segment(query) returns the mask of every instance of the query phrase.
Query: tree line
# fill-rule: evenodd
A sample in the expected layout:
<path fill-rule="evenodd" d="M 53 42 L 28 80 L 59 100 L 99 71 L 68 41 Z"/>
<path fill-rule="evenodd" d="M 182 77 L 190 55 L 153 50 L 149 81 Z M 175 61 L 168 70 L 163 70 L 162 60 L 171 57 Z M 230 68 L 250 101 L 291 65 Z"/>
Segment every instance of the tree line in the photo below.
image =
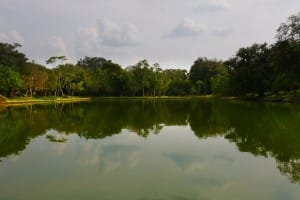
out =
<path fill-rule="evenodd" d="M 189 71 L 181 69 L 163 69 L 158 63 L 149 64 L 147 60 L 142 60 L 134 65 L 124 68 L 110 60 L 100 57 L 84 57 L 75 64 L 66 63 L 66 56 L 52 56 L 45 63 L 55 66 L 52 70 L 33 61 L 29 61 L 25 54 L 19 51 L 20 44 L 0 43 L 0 94 L 7 97 L 18 97 L 25 96 L 29 97 L 56 96 L 171 96 L 201 95 L 212 94 L 228 96 L 241 96 L 252 94 L 262 97 L 268 93 L 272 94 L 282 91 L 290 92 L 300 90 L 300 13 L 289 17 L 286 22 L 282 23 L 277 30 L 275 44 L 253 44 L 252 46 L 240 48 L 234 56 L 225 61 L 200 57 L 194 62 Z"/>

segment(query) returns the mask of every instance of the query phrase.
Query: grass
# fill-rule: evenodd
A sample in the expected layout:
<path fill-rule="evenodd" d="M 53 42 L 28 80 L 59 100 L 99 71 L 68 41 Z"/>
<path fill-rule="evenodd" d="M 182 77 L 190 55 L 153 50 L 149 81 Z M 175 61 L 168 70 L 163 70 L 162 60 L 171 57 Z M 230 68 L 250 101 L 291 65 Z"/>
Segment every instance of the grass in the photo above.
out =
<path fill-rule="evenodd" d="M 13 105 L 35 104 L 42 103 L 64 103 L 73 102 L 90 101 L 113 100 L 174 100 L 195 99 L 199 99 L 206 100 L 219 98 L 227 100 L 240 100 L 251 101 L 274 102 L 281 102 L 300 103 L 300 90 L 293 92 L 279 92 L 275 94 L 271 93 L 266 93 L 264 97 L 261 98 L 256 95 L 249 95 L 242 97 L 223 97 L 214 95 L 192 96 L 159 96 L 129 97 L 124 96 L 120 97 L 79 97 L 75 96 L 55 97 L 40 97 L 36 98 L 24 97 L 9 99 L 5 97 L 0 95 L 0 106 Z"/>
<path fill-rule="evenodd" d="M 159 99 L 164 100 L 164 99 L 168 100 L 171 99 L 169 100 L 175 99 L 173 100 L 179 99 L 177 100 L 184 99 L 211 99 L 216 97 L 213 95 L 204 95 L 202 96 L 143 96 L 137 96 L 132 97 L 128 96 L 112 97 L 93 97 L 90 99 L 94 101 L 101 100 L 144 100 L 152 100 Z"/>
<path fill-rule="evenodd" d="M 240 97 L 223 97 L 221 98 L 228 99 L 237 100 L 263 102 L 268 102 L 291 103 L 300 103 L 300 90 L 296 90 L 298 91 L 287 92 L 283 91 L 280 91 L 276 93 L 270 93 L 272 92 L 264 93 L 266 94 L 262 97 L 260 97 L 256 94 L 248 94 L 244 96 Z"/>
<path fill-rule="evenodd" d="M 92 99 L 88 97 L 76 97 L 68 96 L 66 97 L 43 97 L 37 98 L 25 97 L 15 98 L 11 99 L 5 98 L 5 100 L 0 101 L 0 105 L 18 105 L 27 104 L 46 103 L 53 103 L 70 102 L 89 101 Z"/>
<path fill-rule="evenodd" d="M 201 99 L 205 100 L 208 99 L 212 99 L 216 97 L 213 95 L 206 95 L 204 96 L 154 96 L 147 96 L 141 97 L 143 96 L 133 97 L 122 96 L 120 97 L 92 97 L 91 100 L 94 101 L 141 101 L 139 100 L 148 101 L 157 101 L 155 100 L 164 101 L 173 101 L 190 100 Z"/>
<path fill-rule="evenodd" d="M 264 97 L 265 102 L 266 101 L 279 102 L 285 102 L 300 103 L 300 91 L 295 91 L 293 92 L 279 92 L 275 94 L 271 94 Z"/>

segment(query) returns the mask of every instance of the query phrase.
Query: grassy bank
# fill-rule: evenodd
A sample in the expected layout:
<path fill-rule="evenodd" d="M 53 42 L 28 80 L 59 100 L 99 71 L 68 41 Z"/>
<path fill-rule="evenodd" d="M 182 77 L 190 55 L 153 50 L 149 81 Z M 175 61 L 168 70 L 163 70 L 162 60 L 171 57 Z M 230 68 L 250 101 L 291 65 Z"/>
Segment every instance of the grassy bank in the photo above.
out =
<path fill-rule="evenodd" d="M 7 105 L 17 105 L 28 104 L 47 103 L 57 103 L 72 102 L 89 101 L 92 99 L 88 97 L 47 97 L 35 98 L 25 97 L 9 99 L 10 98 L 1 97 L 0 105 L 4 106 Z"/>
<path fill-rule="evenodd" d="M 300 91 L 291 93 L 283 92 L 275 94 L 267 94 L 263 97 L 259 97 L 256 95 L 249 95 L 241 97 L 225 97 L 213 95 L 193 96 L 160 96 L 152 97 L 154 96 L 136 97 L 79 97 L 72 96 L 62 97 L 50 97 L 32 98 L 28 97 L 16 98 L 11 99 L 0 96 L 0 106 L 31 104 L 46 103 L 64 103 L 73 102 L 90 101 L 113 100 L 171 100 L 181 100 L 192 99 L 207 100 L 214 99 L 237 100 L 247 101 L 266 102 L 281 102 L 296 103 L 300 103 Z"/>
<path fill-rule="evenodd" d="M 157 100 L 173 100 L 190 99 L 211 99 L 216 97 L 213 95 L 204 95 L 202 96 L 154 96 L 147 96 L 141 97 L 143 96 L 131 97 L 124 96 L 118 97 L 92 97 L 91 99 L 92 101 L 107 100 Z"/>
<path fill-rule="evenodd" d="M 48 97 L 32 98 L 28 97 L 14 98 L 11 99 L 1 96 L 0 103 L 0 107 L 7 106 L 22 105 L 31 104 L 52 103 L 66 103 L 73 102 L 92 101 L 113 100 L 125 100 L 123 101 L 130 100 L 176 100 L 197 99 L 213 99 L 217 97 L 213 95 L 204 95 L 202 96 L 160 96 L 152 97 L 154 96 L 136 97 L 124 97 L 126 96 L 120 97 L 70 97 L 72 96 L 64 97 Z"/>
<path fill-rule="evenodd" d="M 292 92 L 286 92 L 270 93 L 266 93 L 265 96 L 261 97 L 255 94 L 249 94 L 244 96 L 238 97 L 221 97 L 222 99 L 235 100 L 249 101 L 260 102 L 269 102 L 288 103 L 300 103 L 300 91 L 294 91 Z"/>

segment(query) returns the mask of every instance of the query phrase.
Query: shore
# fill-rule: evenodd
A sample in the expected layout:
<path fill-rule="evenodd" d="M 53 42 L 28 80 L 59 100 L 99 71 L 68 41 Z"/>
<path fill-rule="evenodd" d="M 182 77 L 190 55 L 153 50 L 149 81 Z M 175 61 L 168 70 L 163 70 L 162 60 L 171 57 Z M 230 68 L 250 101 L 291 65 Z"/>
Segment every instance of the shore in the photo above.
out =
<path fill-rule="evenodd" d="M 298 94 L 284 93 L 280 93 L 275 95 L 267 95 L 263 97 L 252 96 L 236 97 L 226 97 L 213 95 L 193 96 L 160 96 L 152 97 L 154 96 L 136 97 L 74 97 L 70 96 L 64 97 L 48 97 L 34 98 L 26 97 L 10 99 L 0 96 L 0 106 L 8 106 L 19 105 L 31 104 L 54 103 L 68 103 L 77 102 L 90 101 L 113 100 L 169 100 L 173 100 L 196 99 L 200 99 L 205 100 L 214 99 L 235 100 L 242 101 L 265 102 L 289 103 L 300 103 L 300 95 Z"/>
<path fill-rule="evenodd" d="M 156 100 L 154 99 L 163 100 L 173 100 L 190 99 L 212 99 L 217 97 L 213 95 L 203 95 L 201 96 L 143 96 L 137 96 L 129 97 L 125 96 L 115 97 L 91 97 L 92 102 L 93 101 L 104 100 Z"/>
<path fill-rule="evenodd" d="M 235 99 L 239 99 L 245 101 L 264 102 L 284 103 L 292 103 L 299 104 L 300 102 L 300 92 L 298 91 L 296 92 L 280 92 L 276 94 L 266 94 L 266 95 L 262 97 L 256 96 L 250 96 L 238 97 Z"/>
<path fill-rule="evenodd" d="M 10 99 L 6 98 L 1 100 L 0 102 L 0 106 L 6 106 L 17 105 L 32 104 L 51 103 L 61 103 L 76 102 L 87 101 L 91 101 L 91 98 L 89 97 L 45 97 L 39 98 L 21 97 L 23 98 L 18 98 Z"/>

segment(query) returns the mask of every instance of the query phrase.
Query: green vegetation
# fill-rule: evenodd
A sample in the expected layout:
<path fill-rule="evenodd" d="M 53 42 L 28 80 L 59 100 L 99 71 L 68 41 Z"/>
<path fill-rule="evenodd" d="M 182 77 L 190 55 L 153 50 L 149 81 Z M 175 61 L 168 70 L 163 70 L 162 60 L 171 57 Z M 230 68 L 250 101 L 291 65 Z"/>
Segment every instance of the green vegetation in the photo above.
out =
<path fill-rule="evenodd" d="M 0 99 L 0 107 L 1 105 L 1 104 L 8 105 L 19 105 L 31 103 L 63 103 L 72 102 L 85 101 L 89 101 L 92 99 L 88 97 L 84 97 L 66 96 L 64 97 L 43 97 L 35 98 L 25 97 L 9 99 L 5 98 L 2 102 Z"/>
<path fill-rule="evenodd" d="M 286 23 L 282 23 L 277 30 L 277 40 L 275 44 L 254 44 L 250 47 L 240 48 L 232 58 L 224 61 L 202 57 L 197 59 L 191 67 L 189 72 L 179 69 L 169 69 L 163 70 L 158 63 L 152 65 L 146 60 L 141 60 L 135 65 L 123 68 L 118 64 L 100 57 L 86 57 L 79 60 L 77 64 L 65 63 L 67 59 L 65 56 L 52 56 L 45 62 L 54 66 L 53 70 L 29 61 L 23 53 L 18 51 L 19 44 L 12 44 L 0 43 L 0 94 L 8 98 L 25 97 L 48 97 L 83 96 L 114 96 L 139 97 L 207 95 L 235 96 L 257 98 L 268 96 L 267 100 L 277 100 L 288 99 L 279 94 L 283 92 L 288 93 L 289 98 L 297 99 L 297 91 L 300 87 L 300 13 L 289 17 Z M 6 101 L 1 96 L 0 101 Z"/>

